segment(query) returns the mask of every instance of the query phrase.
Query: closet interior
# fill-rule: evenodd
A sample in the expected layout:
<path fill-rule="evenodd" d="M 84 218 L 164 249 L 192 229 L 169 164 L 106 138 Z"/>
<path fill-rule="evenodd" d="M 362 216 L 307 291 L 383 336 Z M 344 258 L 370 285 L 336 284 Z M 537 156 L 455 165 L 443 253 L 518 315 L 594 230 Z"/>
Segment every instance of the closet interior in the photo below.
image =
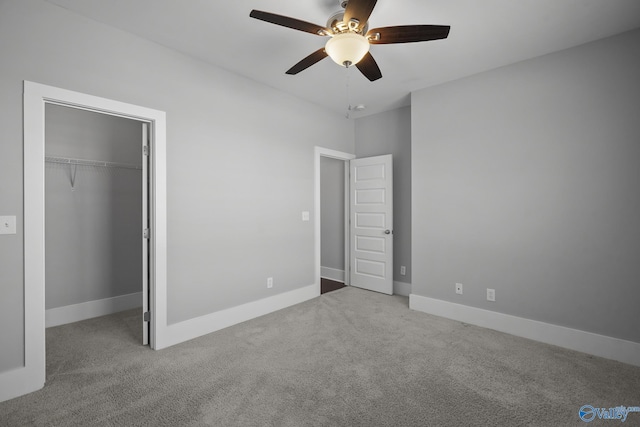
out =
<path fill-rule="evenodd" d="M 143 212 L 142 123 L 135 120 L 47 103 L 45 110 L 45 292 L 46 326 L 49 327 L 142 306 L 143 266 Z"/>

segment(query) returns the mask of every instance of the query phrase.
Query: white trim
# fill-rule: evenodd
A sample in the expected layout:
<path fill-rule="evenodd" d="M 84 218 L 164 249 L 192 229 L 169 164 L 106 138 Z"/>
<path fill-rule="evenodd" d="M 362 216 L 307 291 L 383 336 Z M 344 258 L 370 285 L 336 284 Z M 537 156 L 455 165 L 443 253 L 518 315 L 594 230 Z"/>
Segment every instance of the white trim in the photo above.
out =
<path fill-rule="evenodd" d="M 337 269 L 321 266 L 321 278 L 323 278 L 344 283 L 345 277 L 345 271 L 343 270 Z"/>
<path fill-rule="evenodd" d="M 166 266 L 167 262 L 166 237 L 166 116 L 165 112 L 31 82 L 24 81 L 23 103 L 24 163 L 24 348 L 25 361 L 24 366 L 11 371 L 0 373 L 0 401 L 19 396 L 43 388 L 45 380 L 45 344 L 44 205 L 44 135 L 45 103 L 51 103 L 148 122 L 151 128 L 151 200 L 150 295 L 152 311 L 151 332 L 151 346 L 156 349 L 155 342 L 160 340 L 166 328 Z"/>
<path fill-rule="evenodd" d="M 167 347 L 187 341 L 234 325 L 242 322 L 256 318 L 317 297 L 316 285 L 312 284 L 298 289 L 244 304 L 171 325 L 167 327 L 166 333 L 159 344 L 161 348 Z"/>
<path fill-rule="evenodd" d="M 44 385 L 44 379 L 40 385 L 33 383 L 33 370 L 29 370 L 25 367 L 24 367 L 0 373 L 0 402 L 6 401 L 32 392 L 42 388 Z"/>
<path fill-rule="evenodd" d="M 316 281 L 317 295 L 320 296 L 321 258 L 321 191 L 320 187 L 321 183 L 321 157 L 327 157 L 345 161 L 345 170 L 348 171 L 348 160 L 355 159 L 355 155 L 347 153 L 316 146 L 314 149 L 314 242 L 315 270 L 314 277 Z M 350 252 L 349 248 L 348 223 L 349 218 L 347 205 L 345 205 L 345 270 L 349 271 L 349 256 Z M 348 188 L 348 172 L 345 174 L 345 188 Z M 347 189 L 345 192 L 345 200 L 347 200 L 349 193 Z M 345 277 L 344 283 L 348 285 L 349 278 Z"/>
<path fill-rule="evenodd" d="M 479 326 L 565 348 L 634 365 L 640 366 L 640 343 L 633 342 L 565 327 L 528 319 L 431 298 L 417 295 L 410 294 L 410 308 L 419 311 Z"/>
<path fill-rule="evenodd" d="M 45 310 L 45 324 L 46 328 L 57 326 L 102 316 L 111 314 L 139 307 L 142 307 L 142 292 L 129 294 L 64 306 Z"/>
<path fill-rule="evenodd" d="M 350 287 L 350 282 L 351 278 L 349 273 L 351 270 L 350 264 L 351 260 L 350 223 L 351 214 L 350 207 L 350 169 L 351 171 L 350 160 L 344 160 L 344 207 L 345 205 L 344 214 L 344 265 L 345 267 L 344 284 Z"/>
<path fill-rule="evenodd" d="M 407 296 L 407 297 L 411 294 L 411 290 L 412 288 L 410 283 L 395 281 L 393 283 L 393 294 L 396 295 Z"/>

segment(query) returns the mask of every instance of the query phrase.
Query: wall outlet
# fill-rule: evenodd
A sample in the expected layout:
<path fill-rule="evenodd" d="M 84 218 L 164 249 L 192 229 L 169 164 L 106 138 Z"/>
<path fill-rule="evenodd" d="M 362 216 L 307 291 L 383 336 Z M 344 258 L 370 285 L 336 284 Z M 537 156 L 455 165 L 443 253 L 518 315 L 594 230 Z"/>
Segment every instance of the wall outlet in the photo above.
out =
<path fill-rule="evenodd" d="M 267 288 L 272 288 L 273 286 L 273 279 L 272 277 L 268 277 L 267 280 Z"/>
<path fill-rule="evenodd" d="M 400 275 L 404 276 L 405 274 L 406 276 L 406 266 L 400 266 Z"/>
<path fill-rule="evenodd" d="M 463 284 L 459 283 L 456 283 L 455 286 L 455 290 L 456 294 L 463 294 Z"/>
<path fill-rule="evenodd" d="M 490 301 L 496 301 L 495 289 L 491 289 L 487 288 L 487 300 Z"/>

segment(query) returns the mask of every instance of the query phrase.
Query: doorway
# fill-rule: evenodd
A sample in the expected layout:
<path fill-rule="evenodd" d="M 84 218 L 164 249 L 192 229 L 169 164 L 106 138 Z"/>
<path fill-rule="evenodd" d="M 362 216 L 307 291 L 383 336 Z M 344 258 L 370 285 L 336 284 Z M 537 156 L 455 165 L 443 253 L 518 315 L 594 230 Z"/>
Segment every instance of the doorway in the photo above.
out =
<path fill-rule="evenodd" d="M 148 240 L 143 237 L 143 230 L 148 228 L 147 168 L 144 163 L 147 159 L 143 149 L 147 144 L 147 123 L 121 117 L 54 104 L 45 104 L 45 319 L 47 328 L 135 308 L 148 307 Z M 134 332 L 143 334 L 138 341 L 148 345 L 148 322 L 142 322 L 144 327 Z"/>
<path fill-rule="evenodd" d="M 158 349 L 166 346 L 167 321 L 166 300 L 166 114 L 161 111 L 36 83 L 24 81 L 24 257 L 25 261 L 24 326 L 24 366 L 13 373 L 15 380 L 21 384 L 20 390 L 15 390 L 15 396 L 41 389 L 44 385 L 46 375 L 45 366 L 45 173 L 45 104 L 54 104 L 137 120 L 149 124 L 149 257 L 149 299 L 150 303 L 149 340 L 151 348 Z"/>
<path fill-rule="evenodd" d="M 320 157 L 321 198 L 320 202 L 321 208 L 321 295 L 344 287 L 346 273 L 345 264 L 345 236 L 347 232 L 345 220 L 346 198 L 345 178 L 346 170 L 344 160 L 326 157 Z"/>
<path fill-rule="evenodd" d="M 387 155 L 356 159 L 355 155 L 316 146 L 314 153 L 315 159 L 315 227 L 316 281 L 318 288 L 318 295 L 322 293 L 323 268 L 322 261 L 322 242 L 323 238 L 322 225 L 322 183 L 323 159 L 335 159 L 344 165 L 344 284 L 393 295 L 393 179 L 392 156 Z M 325 269 L 325 276 L 332 271 Z"/>
<path fill-rule="evenodd" d="M 348 207 L 349 187 L 347 178 L 349 174 L 349 161 L 355 158 L 355 155 L 315 146 L 314 154 L 315 170 L 315 210 L 314 214 L 315 222 L 315 275 L 319 296 L 322 292 L 322 284 L 323 278 L 349 286 L 349 247 L 348 228 L 349 218 Z M 340 243 L 338 236 L 342 235 L 342 264 L 334 255 L 332 262 L 343 267 L 342 271 L 338 268 L 333 269 L 325 267 L 323 272 L 322 257 L 323 224 L 322 215 L 322 194 L 323 172 L 331 172 L 323 168 L 323 164 L 333 168 L 342 168 L 343 185 L 344 191 L 342 192 L 343 202 L 335 200 L 340 195 L 330 196 L 335 206 L 343 206 L 343 216 L 342 227 L 343 233 L 332 233 L 328 244 L 325 236 L 325 245 L 330 244 L 330 249 L 336 248 Z M 324 224 L 325 226 L 340 227 L 339 218 Z M 330 180 L 332 187 L 340 184 Z"/>

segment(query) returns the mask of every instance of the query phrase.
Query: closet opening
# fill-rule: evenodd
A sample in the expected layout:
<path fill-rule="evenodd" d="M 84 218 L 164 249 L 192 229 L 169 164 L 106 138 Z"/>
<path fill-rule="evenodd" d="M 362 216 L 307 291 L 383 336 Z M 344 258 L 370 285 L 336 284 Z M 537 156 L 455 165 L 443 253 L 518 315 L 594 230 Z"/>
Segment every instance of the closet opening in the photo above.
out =
<path fill-rule="evenodd" d="M 144 321 L 142 314 L 149 311 L 149 179 L 148 175 L 149 125 L 143 121 L 46 102 L 45 109 L 45 322 L 46 328 L 130 310 L 127 320 L 137 326 L 130 328 L 133 338 L 145 345 L 149 345 L 149 322 Z"/>

